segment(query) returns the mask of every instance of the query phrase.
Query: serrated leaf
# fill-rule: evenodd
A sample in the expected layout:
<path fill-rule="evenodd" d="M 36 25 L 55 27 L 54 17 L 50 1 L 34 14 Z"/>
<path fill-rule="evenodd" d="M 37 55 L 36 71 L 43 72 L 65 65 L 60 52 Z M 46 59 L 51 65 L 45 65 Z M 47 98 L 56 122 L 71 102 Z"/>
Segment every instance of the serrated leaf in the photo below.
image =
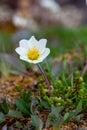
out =
<path fill-rule="evenodd" d="M 53 125 L 54 126 L 55 126 L 59 127 L 62 119 L 61 112 L 63 109 L 62 105 L 61 107 L 56 107 L 52 105 L 51 112 L 48 116 L 46 123 L 46 127 L 49 127 Z"/>
<path fill-rule="evenodd" d="M 36 128 L 36 130 L 42 130 L 43 127 L 43 123 L 41 119 L 36 115 L 31 115 L 32 120 Z"/>
<path fill-rule="evenodd" d="M 22 99 L 17 99 L 19 98 L 15 99 L 15 103 L 16 105 L 21 111 L 22 112 L 26 115 L 30 115 L 30 111 L 28 106 L 26 102 Z"/>
<path fill-rule="evenodd" d="M 9 110 L 8 115 L 7 113 L 6 117 L 15 118 L 23 118 L 22 114 L 19 112 L 15 110 Z"/>
<path fill-rule="evenodd" d="M 59 128 L 60 120 L 60 116 L 59 118 L 56 116 L 50 113 L 48 116 L 46 123 L 46 127 L 55 126 L 55 123 Z"/>

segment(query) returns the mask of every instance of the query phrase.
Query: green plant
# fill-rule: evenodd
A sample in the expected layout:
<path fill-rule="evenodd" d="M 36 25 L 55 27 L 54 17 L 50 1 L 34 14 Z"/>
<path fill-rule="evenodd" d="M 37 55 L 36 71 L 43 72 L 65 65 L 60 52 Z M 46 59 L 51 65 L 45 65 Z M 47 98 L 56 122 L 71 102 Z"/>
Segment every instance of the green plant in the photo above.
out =
<path fill-rule="evenodd" d="M 16 110 L 12 110 L 10 109 L 10 105 L 7 101 L 5 96 L 2 100 L 2 103 L 0 105 L 0 129 L 2 125 L 2 124 L 7 123 L 8 125 L 9 121 L 8 119 L 11 119 L 9 118 L 14 119 L 18 119 L 23 118 L 22 114 L 18 111 Z"/>
<path fill-rule="evenodd" d="M 30 92 L 26 93 L 24 91 L 21 98 L 17 98 L 15 99 L 15 103 L 17 107 L 24 115 L 29 117 L 30 115 L 30 106 L 31 102 L 30 104 L 31 100 L 31 96 Z"/>
<path fill-rule="evenodd" d="M 86 35 L 87 33 L 87 27 L 85 27 L 74 29 L 70 29 L 58 27 L 54 28 L 47 28 L 43 30 L 43 33 L 38 34 L 40 38 L 42 34 L 44 37 L 48 37 L 50 44 L 47 45 L 50 47 L 51 53 L 50 58 L 43 63 L 42 64 L 47 76 L 48 76 L 49 82 L 53 87 L 52 88 L 51 95 L 48 89 L 47 85 L 44 81 L 44 78 L 38 72 L 37 83 L 36 85 L 30 87 L 28 92 L 23 92 L 22 95 L 14 100 L 14 105 L 13 103 L 11 107 L 6 98 L 2 98 L 2 102 L 0 105 L 0 122 L 1 128 L 6 124 L 5 126 L 11 128 L 15 124 L 17 128 L 26 130 L 37 129 L 41 130 L 45 128 L 53 128 L 56 130 L 62 125 L 72 120 L 78 123 L 81 118 L 83 118 L 87 107 L 87 71 L 84 75 L 84 77 L 81 77 L 81 72 L 79 72 L 83 69 L 85 56 L 87 55 L 87 43 L 86 45 L 87 39 Z M 14 74 L 12 73 L 18 74 L 22 73 L 24 74 L 28 74 L 26 70 L 29 67 L 26 63 L 26 68 L 16 59 L 12 56 L 6 54 L 4 57 L 1 53 L 0 58 L 0 71 L 1 75 L 6 76 L 10 75 L 9 74 L 9 73 Z M 77 52 L 81 54 L 82 58 L 80 57 L 77 58 L 71 54 L 71 58 L 68 62 L 67 60 L 64 56 L 68 50 L 69 54 L 72 49 Z M 7 34 L 2 34 L 1 36 L 0 47 L 3 42 L 5 42 L 6 43 L 5 39 L 7 38 L 7 43 L 9 43 L 11 43 L 10 39 L 8 38 Z M 21 86 L 17 84 L 16 83 L 15 89 L 19 92 L 20 92 Z M 59 63 L 57 59 L 58 55 L 62 55 L 62 59 Z M 11 48 L 7 48 L 7 44 L 4 48 L 8 49 L 5 51 L 7 52 L 11 52 Z M 54 63 L 56 59 L 56 63 L 55 68 L 54 67 Z M 45 119 L 45 121 L 41 115 L 42 114 L 43 114 Z M 56 74 L 55 74 L 54 68 L 56 70 Z M 11 125 L 8 125 L 10 121 Z M 48 112 L 46 113 L 46 115 L 44 111 Z M 58 69 L 60 70 L 58 72 L 57 69 Z M 30 53 L 29 56 L 30 58 Z M 56 58 L 54 57 L 57 56 Z"/>

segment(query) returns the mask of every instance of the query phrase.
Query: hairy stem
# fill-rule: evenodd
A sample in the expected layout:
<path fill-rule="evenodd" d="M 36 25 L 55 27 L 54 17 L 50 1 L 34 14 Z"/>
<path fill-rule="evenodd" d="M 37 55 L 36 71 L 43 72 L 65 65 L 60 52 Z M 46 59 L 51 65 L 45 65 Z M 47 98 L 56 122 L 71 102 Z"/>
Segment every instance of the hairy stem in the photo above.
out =
<path fill-rule="evenodd" d="M 38 67 L 46 83 L 50 92 L 51 92 L 52 88 L 52 87 L 49 80 L 48 79 L 48 78 L 45 72 L 42 68 L 40 64 L 37 64 Z"/>

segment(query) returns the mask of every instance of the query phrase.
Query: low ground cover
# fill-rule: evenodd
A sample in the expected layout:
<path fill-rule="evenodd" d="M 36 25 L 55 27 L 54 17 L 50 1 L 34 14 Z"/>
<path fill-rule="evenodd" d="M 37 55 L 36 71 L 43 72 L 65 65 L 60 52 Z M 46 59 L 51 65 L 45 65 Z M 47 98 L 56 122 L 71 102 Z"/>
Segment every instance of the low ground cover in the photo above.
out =
<path fill-rule="evenodd" d="M 0 77 L 1 75 L 0 82 L 0 129 L 4 130 L 5 129 L 12 130 L 10 129 L 21 130 L 19 129 L 28 130 L 63 130 L 86 129 L 87 127 L 87 74 L 86 69 L 83 75 L 84 66 L 86 63 L 87 50 L 87 46 L 86 27 L 81 28 L 72 30 L 68 29 L 64 29 L 59 27 L 52 30 L 50 29 L 44 29 L 43 33 L 39 33 L 35 34 L 38 38 L 44 37 L 48 38 L 48 46 L 51 52 L 49 56 L 41 65 L 46 73 L 49 80 L 52 85 L 52 93 L 50 94 L 48 87 L 38 68 L 34 65 L 30 65 L 25 62 L 22 62 L 14 56 L 14 52 L 10 49 L 6 48 L 5 44 L 12 42 L 10 37 L 14 34 L 9 35 L 5 33 L 1 36 L 2 42 L 4 41 L 4 47 L 5 51 L 1 49 L 2 52 L 0 56 Z M 15 45 L 11 45 L 13 50 Z M 7 42 L 5 37 L 9 37 L 8 38 Z M 9 52 L 11 54 L 6 54 Z"/>

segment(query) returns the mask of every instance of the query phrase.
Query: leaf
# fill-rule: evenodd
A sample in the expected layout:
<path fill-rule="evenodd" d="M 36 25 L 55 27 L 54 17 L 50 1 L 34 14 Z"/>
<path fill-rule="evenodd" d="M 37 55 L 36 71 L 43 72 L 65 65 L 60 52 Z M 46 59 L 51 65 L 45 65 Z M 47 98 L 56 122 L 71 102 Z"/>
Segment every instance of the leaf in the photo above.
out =
<path fill-rule="evenodd" d="M 71 85 L 73 88 L 74 82 L 73 73 L 71 76 Z"/>
<path fill-rule="evenodd" d="M 16 106 L 26 115 L 30 115 L 30 112 L 28 104 L 22 99 L 20 99 L 16 98 L 15 101 Z"/>
<path fill-rule="evenodd" d="M 54 115 L 51 114 L 51 112 L 48 116 L 47 120 L 46 121 L 46 127 L 48 127 L 57 125 L 57 127 L 59 127 L 60 121 L 60 116 L 59 118 Z"/>
<path fill-rule="evenodd" d="M 45 109 L 49 109 L 50 107 L 48 103 L 46 101 L 42 100 L 41 99 L 41 104 Z"/>
<path fill-rule="evenodd" d="M 62 120 L 61 124 L 63 124 L 69 121 L 76 116 L 82 111 L 80 110 L 76 110 L 78 109 L 74 110 L 73 111 L 69 113 L 67 112 L 64 116 L 63 120 Z"/>
<path fill-rule="evenodd" d="M 19 112 L 15 110 L 9 110 L 8 115 L 7 113 L 6 117 L 15 118 L 23 118 L 22 114 Z"/>
<path fill-rule="evenodd" d="M 19 121 L 16 121 L 16 125 L 19 129 L 23 128 L 23 127 Z"/>
<path fill-rule="evenodd" d="M 61 107 L 56 107 L 52 105 L 51 112 L 48 116 L 46 123 L 46 127 L 55 126 L 59 127 L 62 119 L 61 112 L 63 109 L 62 105 Z"/>
<path fill-rule="evenodd" d="M 24 92 L 22 93 L 22 97 L 25 102 L 29 102 L 31 99 L 31 91 L 27 92 L 28 93 Z"/>
<path fill-rule="evenodd" d="M 82 114 L 80 114 L 75 117 L 75 121 L 77 122 L 81 121 L 79 120 L 81 119 L 85 116 Z"/>
<path fill-rule="evenodd" d="M 32 120 L 36 128 L 36 130 L 42 130 L 43 126 L 43 123 L 41 119 L 37 117 L 39 116 L 36 115 L 31 115 Z"/>
<path fill-rule="evenodd" d="M 0 123 L 4 122 L 5 121 L 5 117 L 3 113 L 1 111 L 0 114 Z"/>
<path fill-rule="evenodd" d="M 54 82 L 55 81 L 55 76 L 58 76 L 58 68 L 60 67 L 58 65 L 56 65 L 56 68 L 55 65 L 54 66 L 51 66 L 51 64 L 50 64 L 53 61 L 53 58 L 47 59 L 44 61 L 44 63 L 42 64 L 44 68 L 45 67 L 44 69 L 47 69 L 48 70 L 47 75 L 49 79 Z M 56 75 L 54 76 L 54 75 Z"/>
<path fill-rule="evenodd" d="M 82 110 L 82 100 L 80 100 L 78 104 L 76 109 Z"/>
<path fill-rule="evenodd" d="M 64 70 L 61 74 L 61 78 L 64 85 L 68 86 L 68 84 L 66 80 L 66 73 L 65 75 Z"/>
<path fill-rule="evenodd" d="M 1 107 L 4 113 L 7 114 L 9 110 L 9 109 L 8 105 L 6 101 L 6 97 L 4 97 L 2 102 Z"/>
<path fill-rule="evenodd" d="M 38 101 L 35 97 L 32 97 L 31 101 L 32 99 L 30 109 L 32 114 L 38 111 L 39 104 L 38 106 L 39 102 Z"/>
<path fill-rule="evenodd" d="M 52 112 L 51 113 L 56 116 L 58 116 L 59 113 L 63 110 L 63 106 L 57 107 L 56 107 L 52 105 L 51 110 Z"/>
<path fill-rule="evenodd" d="M 69 115 L 70 117 L 69 113 L 70 114 L 68 111 L 67 114 L 66 112 L 63 118 L 63 122 L 62 120 L 61 124 L 68 122 L 66 121 L 69 120 Z"/>

